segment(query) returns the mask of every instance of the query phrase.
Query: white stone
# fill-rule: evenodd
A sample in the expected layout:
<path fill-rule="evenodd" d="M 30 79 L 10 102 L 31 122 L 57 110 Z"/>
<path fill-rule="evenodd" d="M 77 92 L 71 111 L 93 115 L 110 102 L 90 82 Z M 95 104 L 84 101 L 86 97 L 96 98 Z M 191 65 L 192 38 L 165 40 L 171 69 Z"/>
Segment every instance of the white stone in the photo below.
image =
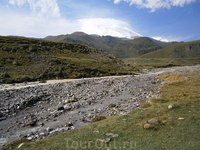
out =
<path fill-rule="evenodd" d="M 25 145 L 25 143 L 21 143 L 17 148 L 20 148 Z"/>
<path fill-rule="evenodd" d="M 168 109 L 170 109 L 174 108 L 174 104 L 169 104 L 168 107 Z"/>

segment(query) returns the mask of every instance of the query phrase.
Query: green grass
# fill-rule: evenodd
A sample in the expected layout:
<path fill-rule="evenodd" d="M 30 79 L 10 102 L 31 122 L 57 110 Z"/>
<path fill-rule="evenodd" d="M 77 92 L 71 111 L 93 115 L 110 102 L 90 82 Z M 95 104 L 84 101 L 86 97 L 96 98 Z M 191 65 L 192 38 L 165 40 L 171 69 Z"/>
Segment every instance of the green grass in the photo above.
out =
<path fill-rule="evenodd" d="M 200 57 L 200 40 L 196 40 L 198 41 L 195 41 L 179 43 L 169 46 L 166 47 L 153 52 L 147 53 L 149 54 L 145 54 L 140 58 L 191 58 L 191 57 L 195 58 Z"/>
<path fill-rule="evenodd" d="M 60 78 L 73 78 L 92 77 L 99 76 L 112 75 L 129 74 L 129 68 L 119 59 L 112 55 L 107 54 L 100 50 L 79 44 L 62 42 L 55 42 L 47 41 L 39 39 L 19 38 L 13 37 L 0 37 L 0 78 L 1 82 L 8 83 L 30 81 L 44 80 Z"/>
<path fill-rule="evenodd" d="M 127 64 L 129 64 L 138 68 L 138 69 L 141 68 L 150 68 L 150 69 L 154 68 L 165 67 L 178 66 L 182 66 L 200 64 L 200 59 L 198 58 L 142 58 L 138 57 L 140 58 L 127 58 L 122 60 Z"/>
<path fill-rule="evenodd" d="M 200 64 L 200 58 L 199 60 L 200 54 L 200 40 L 196 41 L 186 42 L 176 43 L 169 45 L 161 49 L 151 52 L 144 54 L 136 58 L 125 58 L 123 59 L 125 63 L 132 65 L 137 66 L 137 68 L 154 68 L 163 67 L 178 66 L 191 65 Z"/>
<path fill-rule="evenodd" d="M 157 99 L 151 99 L 150 103 L 146 102 L 138 109 L 125 116 L 115 116 L 109 117 L 101 121 L 93 123 L 85 127 L 61 133 L 54 134 L 48 138 L 35 142 L 29 142 L 20 149 L 31 150 L 46 150 L 85 149 L 89 150 L 100 149 L 108 149 L 112 150 L 116 149 L 133 150 L 199 150 L 200 145 L 199 141 L 200 141 L 200 102 L 200 72 L 194 72 L 192 73 L 186 73 L 160 76 L 158 79 L 166 83 L 161 88 L 161 97 Z M 158 119 L 161 123 L 157 125 L 153 125 L 154 129 L 144 129 L 143 126 L 148 120 L 154 118 Z M 107 138 L 112 140 L 108 143 L 103 143 L 98 140 Z M 176 105 L 172 110 L 167 108 L 170 103 Z M 117 134 L 119 137 L 106 136 L 107 133 Z M 18 143 L 12 147 L 14 147 L 20 144 Z M 185 118 L 181 120 L 177 118 Z"/>

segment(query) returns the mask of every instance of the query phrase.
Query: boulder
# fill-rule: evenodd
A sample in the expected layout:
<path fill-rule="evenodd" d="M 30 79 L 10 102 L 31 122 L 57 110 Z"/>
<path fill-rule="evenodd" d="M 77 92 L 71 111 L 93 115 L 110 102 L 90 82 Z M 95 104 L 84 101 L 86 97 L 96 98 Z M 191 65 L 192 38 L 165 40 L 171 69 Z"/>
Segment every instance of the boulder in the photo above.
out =
<path fill-rule="evenodd" d="M 64 106 L 59 106 L 57 110 L 60 111 L 65 109 Z"/>
<path fill-rule="evenodd" d="M 159 124 L 159 120 L 158 120 L 154 118 L 149 120 L 148 119 L 148 123 L 157 124 Z"/>
<path fill-rule="evenodd" d="M 25 125 L 30 126 L 35 126 L 36 123 L 37 122 L 32 120 L 30 121 Z"/>
<path fill-rule="evenodd" d="M 168 107 L 168 109 L 170 109 L 174 108 L 174 104 L 169 104 Z"/>
<path fill-rule="evenodd" d="M 153 126 L 149 124 L 145 124 L 143 127 L 146 129 L 150 129 L 155 128 Z"/>

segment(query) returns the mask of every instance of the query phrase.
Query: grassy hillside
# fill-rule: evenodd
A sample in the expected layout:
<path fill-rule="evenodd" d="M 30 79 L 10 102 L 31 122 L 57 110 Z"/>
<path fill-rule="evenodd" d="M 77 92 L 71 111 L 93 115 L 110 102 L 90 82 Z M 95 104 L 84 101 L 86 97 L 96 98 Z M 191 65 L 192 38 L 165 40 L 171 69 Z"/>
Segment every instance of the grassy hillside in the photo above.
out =
<path fill-rule="evenodd" d="M 117 56 L 117 57 L 124 58 L 137 57 L 150 52 L 155 51 L 161 48 L 163 48 L 157 44 L 153 42 L 150 38 L 146 37 L 140 37 L 142 38 L 137 38 L 133 40 L 130 40 L 121 42 L 113 47 L 114 48 L 109 51 L 108 49 L 108 53 L 109 52 Z"/>
<path fill-rule="evenodd" d="M 128 72 L 125 66 L 122 61 L 111 55 L 109 55 L 100 50 L 86 46 L 78 44 L 62 42 L 53 42 L 44 40 L 24 38 L 10 37 L 0 37 L 0 83 L 7 83 L 29 81 L 41 80 L 61 78 L 75 78 L 88 77 L 108 75 L 127 74 Z"/>
<path fill-rule="evenodd" d="M 159 68 L 163 67 L 161 68 L 176 66 L 188 66 L 193 65 L 200 64 L 200 58 L 127 58 L 129 59 L 125 58 L 127 59 L 123 59 L 124 62 L 129 65 L 129 64 L 135 66 L 136 68 L 136 65 L 138 69 L 141 68 L 147 68 L 151 69 L 154 68 Z"/>
<path fill-rule="evenodd" d="M 149 68 L 156 67 L 165 67 L 172 66 L 191 65 L 200 64 L 200 40 L 196 41 L 194 41 L 182 43 L 178 43 L 161 49 L 156 51 L 145 54 L 137 58 L 133 58 L 125 59 L 124 60 L 127 64 L 131 64 L 136 66 L 140 68 L 147 67 L 151 67 Z"/>
<path fill-rule="evenodd" d="M 164 81 L 166 83 L 161 88 L 161 97 L 156 99 L 152 99 L 148 102 L 145 102 L 140 108 L 125 116 L 113 116 L 85 127 L 61 133 L 54 134 L 48 138 L 35 142 L 28 142 L 20 149 L 29 150 L 38 150 L 42 149 L 61 150 L 69 149 L 70 150 L 75 149 L 79 150 L 84 149 L 90 150 L 99 149 L 108 149 L 112 150 L 116 149 L 131 150 L 135 149 L 142 150 L 199 150 L 200 144 L 199 142 L 200 138 L 199 134 L 200 132 L 199 124 L 200 116 L 200 92 L 199 94 L 200 86 L 200 80 L 199 76 L 200 72 L 190 73 L 186 73 L 170 75 L 164 75 L 158 78 L 160 81 Z M 158 119 L 158 124 L 150 124 L 155 128 L 149 129 L 144 129 L 143 127 L 147 122 L 148 120 L 153 118 Z M 17 142 L 4 148 L 8 150 L 10 146 L 13 148 L 17 147 L 22 141 Z M 168 104 L 174 104 L 174 108 L 168 109 Z M 108 142 L 102 142 L 103 140 Z"/>
<path fill-rule="evenodd" d="M 110 54 L 113 54 L 119 58 L 125 58 L 136 57 L 159 49 L 163 47 L 164 47 L 164 45 L 160 43 L 160 44 L 153 42 L 150 38 L 146 37 L 137 38 L 132 40 L 123 40 L 119 38 L 110 36 L 96 36 L 88 35 L 82 32 L 75 32 L 75 33 L 68 35 L 49 36 L 45 38 L 45 39 L 53 41 L 57 41 L 70 42 L 83 44 L 88 46 L 96 48 L 101 49 L 106 52 Z"/>
<path fill-rule="evenodd" d="M 185 42 L 176 44 L 168 47 L 166 47 L 157 51 L 146 54 L 145 54 L 139 58 L 195 58 L 200 57 L 200 40 L 197 41 Z"/>

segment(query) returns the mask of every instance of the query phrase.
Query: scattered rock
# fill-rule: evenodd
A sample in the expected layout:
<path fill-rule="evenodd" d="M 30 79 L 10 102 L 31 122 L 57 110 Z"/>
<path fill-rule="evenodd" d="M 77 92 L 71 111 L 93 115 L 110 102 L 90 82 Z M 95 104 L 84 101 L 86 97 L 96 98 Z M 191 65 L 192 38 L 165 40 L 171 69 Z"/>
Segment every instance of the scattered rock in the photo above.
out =
<path fill-rule="evenodd" d="M 150 129 L 155 128 L 153 126 L 149 124 L 145 124 L 143 127 L 146 129 Z"/>
<path fill-rule="evenodd" d="M 73 126 L 73 123 L 71 122 L 69 122 L 67 126 L 69 127 Z"/>
<path fill-rule="evenodd" d="M 148 119 L 148 123 L 157 124 L 159 124 L 161 122 L 154 118 L 149 120 Z"/>
<path fill-rule="evenodd" d="M 169 104 L 168 107 L 168 109 L 170 109 L 174 108 L 175 105 L 173 104 Z"/>
<path fill-rule="evenodd" d="M 109 107 L 112 108 L 116 107 L 116 104 L 111 103 L 110 105 L 109 103 Z"/>
<path fill-rule="evenodd" d="M 112 140 L 109 138 L 105 138 L 107 139 L 99 139 L 97 140 L 103 143 L 108 143 Z"/>
<path fill-rule="evenodd" d="M 46 130 L 48 132 L 52 131 L 53 129 L 54 128 L 47 127 Z"/>
<path fill-rule="evenodd" d="M 59 106 L 57 110 L 60 111 L 65 109 L 64 106 L 60 106 L 60 108 Z"/>
<path fill-rule="evenodd" d="M 50 135 L 57 132 L 63 132 L 69 130 L 69 128 L 67 127 L 64 127 L 60 128 L 55 128 L 57 129 L 50 131 L 52 132 L 49 132 Z"/>
<path fill-rule="evenodd" d="M 25 145 L 25 143 L 21 143 L 17 148 L 19 149 L 20 148 Z"/>
<path fill-rule="evenodd" d="M 118 137 L 120 135 L 111 133 L 106 133 L 107 136 Z"/>
<path fill-rule="evenodd" d="M 30 137 L 29 137 L 26 139 L 31 141 L 33 138 L 32 136 Z"/>
<path fill-rule="evenodd" d="M 45 125 L 43 124 L 45 123 L 41 122 L 39 124 L 41 127 Z"/>
<path fill-rule="evenodd" d="M 42 132 L 38 135 L 43 136 L 45 136 L 45 134 L 46 133 Z"/>
<path fill-rule="evenodd" d="M 118 137 L 120 135 L 116 134 L 113 134 L 112 137 Z"/>
<path fill-rule="evenodd" d="M 112 133 L 106 133 L 107 136 L 112 136 L 114 134 Z"/>
<path fill-rule="evenodd" d="M 99 134 L 99 131 L 93 131 L 93 133 L 95 133 Z"/>
<path fill-rule="evenodd" d="M 30 120 L 32 121 L 29 121 L 26 125 L 31 127 L 36 125 L 36 121 Z"/>

